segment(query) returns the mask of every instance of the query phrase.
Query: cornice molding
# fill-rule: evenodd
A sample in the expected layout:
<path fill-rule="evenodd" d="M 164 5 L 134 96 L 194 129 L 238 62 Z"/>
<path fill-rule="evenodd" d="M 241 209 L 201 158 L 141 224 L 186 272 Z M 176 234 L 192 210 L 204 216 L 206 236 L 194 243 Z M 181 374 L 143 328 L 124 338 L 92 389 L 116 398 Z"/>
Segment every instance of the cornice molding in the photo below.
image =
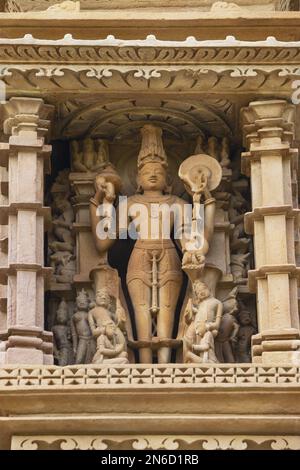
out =
<path fill-rule="evenodd" d="M 132 88 L 138 90 L 143 88 L 143 83 L 153 79 L 156 85 L 150 83 L 150 88 L 163 89 L 169 88 L 178 91 L 178 87 L 190 90 L 218 89 L 220 85 L 223 93 L 227 90 L 256 90 L 270 86 L 272 92 L 288 91 L 291 96 L 291 85 L 288 79 L 300 76 L 300 41 L 294 42 L 277 41 L 273 36 L 263 41 L 240 41 L 231 36 L 223 40 L 198 41 L 193 37 L 189 37 L 184 41 L 162 41 L 151 35 L 143 40 L 120 40 L 111 35 L 102 40 L 89 40 L 75 39 L 68 33 L 63 39 L 57 40 L 36 39 L 29 35 L 16 39 L 0 39 L 0 77 L 18 77 L 7 80 L 7 84 L 12 90 L 40 88 L 41 92 L 45 89 L 59 90 L 96 88 L 125 89 Z"/>

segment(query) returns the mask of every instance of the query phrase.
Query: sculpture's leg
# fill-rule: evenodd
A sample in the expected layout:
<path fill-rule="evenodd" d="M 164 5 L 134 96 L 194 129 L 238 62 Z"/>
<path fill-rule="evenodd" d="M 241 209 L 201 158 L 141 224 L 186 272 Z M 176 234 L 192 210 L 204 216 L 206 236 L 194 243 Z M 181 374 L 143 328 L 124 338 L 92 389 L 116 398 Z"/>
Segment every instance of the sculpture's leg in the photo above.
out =
<path fill-rule="evenodd" d="M 149 310 L 150 302 L 150 296 L 151 292 L 149 287 L 145 285 L 142 281 L 138 279 L 133 279 L 128 284 L 128 288 L 132 303 L 134 307 L 135 317 L 135 321 L 137 332 L 138 340 L 146 340 L 151 341 L 152 335 L 152 326 L 151 315 Z M 140 363 L 147 364 L 152 364 L 152 350 L 149 348 L 140 348 L 139 353 Z"/>
<path fill-rule="evenodd" d="M 87 352 L 87 348 L 88 344 L 87 341 L 80 339 L 79 340 L 76 356 L 76 364 L 84 364 Z"/>
<path fill-rule="evenodd" d="M 171 339 L 174 325 L 174 320 L 176 307 L 178 300 L 180 292 L 181 286 L 181 282 L 177 280 L 175 281 L 170 281 L 160 288 L 160 310 L 157 319 L 157 334 L 159 338 L 166 338 Z M 166 347 L 158 349 L 158 363 L 164 364 L 165 363 L 169 363 L 171 358 L 171 349 Z"/>

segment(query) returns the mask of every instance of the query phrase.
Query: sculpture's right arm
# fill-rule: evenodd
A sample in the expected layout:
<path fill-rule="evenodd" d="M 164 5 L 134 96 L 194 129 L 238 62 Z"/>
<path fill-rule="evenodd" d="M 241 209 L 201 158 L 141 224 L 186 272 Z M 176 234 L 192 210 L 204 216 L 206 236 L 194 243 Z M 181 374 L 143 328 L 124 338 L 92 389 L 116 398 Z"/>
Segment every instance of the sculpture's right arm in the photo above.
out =
<path fill-rule="evenodd" d="M 88 322 L 93 336 L 95 336 L 95 331 L 96 329 L 94 321 L 93 314 L 90 312 L 92 312 L 91 310 L 88 314 Z"/>
<path fill-rule="evenodd" d="M 76 329 L 74 319 L 72 316 L 71 323 L 71 333 L 72 337 L 73 349 L 75 352 L 77 351 L 78 341 Z"/>

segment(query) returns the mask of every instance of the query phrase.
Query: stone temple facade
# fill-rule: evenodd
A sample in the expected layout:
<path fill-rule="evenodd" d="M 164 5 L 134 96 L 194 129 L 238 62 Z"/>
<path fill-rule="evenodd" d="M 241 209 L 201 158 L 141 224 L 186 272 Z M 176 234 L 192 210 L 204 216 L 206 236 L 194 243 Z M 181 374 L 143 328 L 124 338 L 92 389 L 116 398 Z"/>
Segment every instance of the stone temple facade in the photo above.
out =
<path fill-rule="evenodd" d="M 43 449 L 225 449 L 300 449 L 300 336 L 299 305 L 300 249 L 298 193 L 298 151 L 300 135 L 300 10 L 298 1 L 242 0 L 215 2 L 211 0 L 89 0 L 72 1 L 46 0 L 8 0 L 0 2 L 0 225 L 0 449 L 28 450 Z M 143 215 L 137 224 L 133 213 L 137 205 Z M 183 215 L 186 207 L 192 208 L 189 223 Z M 171 209 L 183 209 L 178 222 Z M 162 233 L 163 221 L 169 222 L 166 238 Z M 134 226 L 137 240 L 127 235 Z M 104 221 L 106 236 L 99 236 Z M 140 234 L 146 222 L 146 237 Z M 190 239 L 185 230 L 193 230 Z"/>

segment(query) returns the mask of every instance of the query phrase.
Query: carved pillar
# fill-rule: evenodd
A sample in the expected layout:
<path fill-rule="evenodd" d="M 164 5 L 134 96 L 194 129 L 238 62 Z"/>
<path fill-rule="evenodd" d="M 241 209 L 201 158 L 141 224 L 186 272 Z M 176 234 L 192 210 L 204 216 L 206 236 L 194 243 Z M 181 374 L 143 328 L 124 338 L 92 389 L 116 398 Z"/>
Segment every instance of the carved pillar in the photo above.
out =
<path fill-rule="evenodd" d="M 295 252 L 295 231 L 298 225 L 299 210 L 295 207 L 292 192 L 292 170 L 298 157 L 298 151 L 292 148 L 294 133 L 294 107 L 285 101 L 276 101 L 254 102 L 242 111 L 244 130 L 244 144 L 248 151 L 242 154 L 242 172 L 251 177 L 252 197 L 252 212 L 245 215 L 245 227 L 247 232 L 254 235 L 255 263 L 255 270 L 249 272 L 249 286 L 251 291 L 257 293 L 257 302 L 259 334 L 253 337 L 253 362 L 299 364 L 300 351 L 299 318 L 297 300 L 297 287 L 300 269 L 296 267 Z"/>
<path fill-rule="evenodd" d="M 90 271 L 100 262 L 101 258 L 96 249 L 93 239 L 91 228 L 89 206 L 89 202 L 94 193 L 94 181 L 96 174 L 90 173 L 70 173 L 70 182 L 75 194 L 75 207 L 76 219 L 73 225 L 74 231 L 76 234 L 76 261 L 77 265 L 76 274 L 74 277 L 75 286 L 79 289 L 83 287 L 87 289 L 91 288 L 92 284 L 92 280 L 90 278 Z"/>
<path fill-rule="evenodd" d="M 5 343 L 3 361 L 7 364 L 53 364 L 52 347 L 52 333 L 44 332 L 44 301 L 45 279 L 51 268 L 44 268 L 44 239 L 45 221 L 50 220 L 50 209 L 43 206 L 44 190 L 44 171 L 48 164 L 51 151 L 51 146 L 44 144 L 44 139 L 49 123 L 46 119 L 52 107 L 44 105 L 43 100 L 31 98 L 12 98 L 4 106 L 5 119 L 4 124 L 4 132 L 10 136 L 8 144 L 0 144 L 1 164 L 8 168 L 8 200 L 6 204 L 2 199 L 0 208 L 1 216 L 1 224 L 8 224 L 8 252 L 6 265 L 2 264 L 0 270 L 1 281 L 7 283 L 7 322 L 6 329 L 1 332 L 1 338 Z"/>

